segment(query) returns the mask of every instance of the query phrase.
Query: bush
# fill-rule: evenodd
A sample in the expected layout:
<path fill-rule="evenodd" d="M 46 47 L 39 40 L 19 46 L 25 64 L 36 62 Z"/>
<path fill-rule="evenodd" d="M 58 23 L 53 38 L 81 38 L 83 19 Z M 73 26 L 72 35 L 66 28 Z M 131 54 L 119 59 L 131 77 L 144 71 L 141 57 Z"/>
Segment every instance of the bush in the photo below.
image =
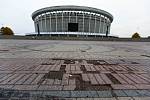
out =
<path fill-rule="evenodd" d="M 137 33 L 135 33 L 132 35 L 132 39 L 140 39 L 141 38 L 139 34 L 140 33 L 135 32 Z"/>
<path fill-rule="evenodd" d="M 2 35 L 14 35 L 14 33 L 11 28 L 7 27 L 2 27 L 0 30 Z"/>

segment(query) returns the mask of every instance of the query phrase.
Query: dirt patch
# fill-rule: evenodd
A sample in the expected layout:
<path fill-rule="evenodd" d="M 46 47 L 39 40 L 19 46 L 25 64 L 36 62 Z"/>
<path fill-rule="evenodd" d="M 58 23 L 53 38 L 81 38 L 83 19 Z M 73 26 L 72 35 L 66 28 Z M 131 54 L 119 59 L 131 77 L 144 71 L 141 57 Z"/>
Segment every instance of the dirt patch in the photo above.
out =
<path fill-rule="evenodd" d="M 75 90 L 80 91 L 90 91 L 88 90 L 93 91 L 91 90 L 96 91 L 108 90 L 112 90 L 112 88 L 110 84 L 99 85 L 101 84 L 93 85 L 91 84 L 89 80 L 89 82 L 85 81 L 87 82 L 83 81 L 81 74 L 72 74 L 72 77 L 69 78 L 75 78 L 76 82 L 76 86 Z"/>
<path fill-rule="evenodd" d="M 136 62 L 135 62 L 131 62 L 131 64 L 140 64 Z"/>
<path fill-rule="evenodd" d="M 44 78 L 47 79 L 57 79 L 62 80 L 63 75 L 65 72 L 66 65 L 61 65 L 61 66 L 59 71 L 50 71 L 49 73 L 45 74 Z"/>
<path fill-rule="evenodd" d="M 121 84 L 119 80 L 118 80 L 113 76 L 110 74 L 106 74 L 107 77 L 115 84 Z"/>
<path fill-rule="evenodd" d="M 43 77 L 46 79 L 57 79 L 62 80 L 63 74 L 63 72 L 50 71 L 50 72 Z"/>
<path fill-rule="evenodd" d="M 40 65 L 54 65 L 54 63 L 43 63 Z"/>
<path fill-rule="evenodd" d="M 69 59 L 71 60 L 64 60 L 64 64 L 75 64 L 75 60 Z"/>
<path fill-rule="evenodd" d="M 87 71 L 85 67 L 85 65 L 81 65 L 80 68 L 84 73 L 87 72 Z"/>
<path fill-rule="evenodd" d="M 106 61 L 102 60 L 86 60 L 88 64 L 89 64 L 97 65 L 108 64 Z"/>
<path fill-rule="evenodd" d="M 112 89 L 111 85 L 107 84 L 103 85 L 93 85 L 95 86 L 90 85 L 85 87 L 84 90 L 89 91 L 93 91 L 91 90 L 95 91 L 99 91 L 108 90 L 112 90 Z"/>
<path fill-rule="evenodd" d="M 142 56 L 150 58 L 150 55 L 140 55 Z"/>

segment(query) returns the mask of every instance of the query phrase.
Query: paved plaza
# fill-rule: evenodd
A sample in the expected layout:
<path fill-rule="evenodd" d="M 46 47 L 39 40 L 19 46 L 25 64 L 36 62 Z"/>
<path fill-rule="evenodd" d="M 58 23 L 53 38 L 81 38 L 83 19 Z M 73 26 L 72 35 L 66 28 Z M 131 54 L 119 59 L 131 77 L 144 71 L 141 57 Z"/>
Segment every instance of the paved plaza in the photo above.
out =
<path fill-rule="evenodd" d="M 0 96 L 4 98 L 13 97 L 19 97 L 19 96 L 28 100 L 30 96 L 37 96 L 45 98 L 58 98 L 70 100 L 79 100 L 89 98 L 89 100 L 150 100 L 150 42 L 128 42 L 96 41 L 79 41 L 47 40 L 12 40 L 2 39 L 0 42 Z"/>

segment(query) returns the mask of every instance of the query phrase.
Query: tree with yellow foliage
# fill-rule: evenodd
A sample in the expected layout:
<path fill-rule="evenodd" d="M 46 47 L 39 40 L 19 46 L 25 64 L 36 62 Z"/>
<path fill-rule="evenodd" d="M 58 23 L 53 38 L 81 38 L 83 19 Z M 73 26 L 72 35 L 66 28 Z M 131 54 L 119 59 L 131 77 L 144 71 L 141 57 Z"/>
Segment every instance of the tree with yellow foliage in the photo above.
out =
<path fill-rule="evenodd" d="M 14 35 L 14 33 L 11 28 L 7 27 L 2 27 L 0 30 L 2 35 Z"/>
<path fill-rule="evenodd" d="M 135 33 L 132 35 L 132 39 L 140 39 L 142 37 L 138 34 L 140 33 L 135 32 L 137 33 Z"/>

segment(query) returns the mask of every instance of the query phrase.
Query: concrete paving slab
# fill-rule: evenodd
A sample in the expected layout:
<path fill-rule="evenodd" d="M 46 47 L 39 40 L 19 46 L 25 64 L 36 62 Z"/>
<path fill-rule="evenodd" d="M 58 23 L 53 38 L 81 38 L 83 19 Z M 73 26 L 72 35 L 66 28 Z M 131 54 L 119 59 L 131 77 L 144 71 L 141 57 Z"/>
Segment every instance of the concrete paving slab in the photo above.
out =
<path fill-rule="evenodd" d="M 134 97 L 134 100 L 150 100 L 150 97 Z"/>
<path fill-rule="evenodd" d="M 126 97 L 128 95 L 126 94 L 125 93 L 123 90 L 113 90 L 113 94 L 114 92 L 115 96 L 120 97 Z"/>
<path fill-rule="evenodd" d="M 135 100 L 133 98 L 129 97 L 117 97 L 117 100 Z"/>
<path fill-rule="evenodd" d="M 142 95 L 135 90 L 123 90 L 127 96 L 132 97 L 137 97 Z"/>
<path fill-rule="evenodd" d="M 142 97 L 149 96 L 150 96 L 150 91 L 146 90 L 136 90 Z"/>
<path fill-rule="evenodd" d="M 97 91 L 97 92 L 99 96 L 99 97 L 103 98 L 104 97 L 113 97 L 112 92 L 110 91 Z"/>

